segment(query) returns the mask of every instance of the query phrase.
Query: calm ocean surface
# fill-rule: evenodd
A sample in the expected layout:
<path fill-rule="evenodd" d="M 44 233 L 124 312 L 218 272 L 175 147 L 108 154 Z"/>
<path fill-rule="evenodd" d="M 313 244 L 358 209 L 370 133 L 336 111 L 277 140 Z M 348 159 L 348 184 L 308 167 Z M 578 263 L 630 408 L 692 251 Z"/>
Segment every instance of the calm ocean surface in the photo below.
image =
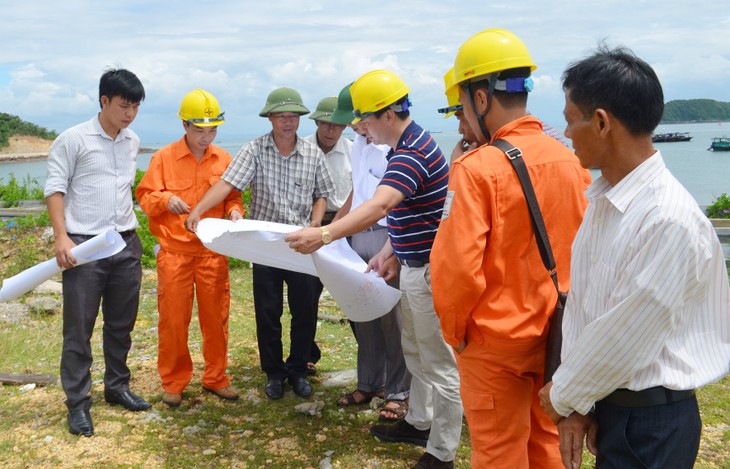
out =
<path fill-rule="evenodd" d="M 707 151 L 712 137 L 730 136 L 730 121 L 721 123 L 685 124 L 662 125 L 657 129 L 657 133 L 670 132 L 690 132 L 693 138 L 690 142 L 660 143 L 654 145 L 661 152 L 669 169 L 694 197 L 701 206 L 709 205 L 714 199 L 723 193 L 730 193 L 730 152 L 717 152 Z M 20 180 L 29 177 L 37 180 L 39 184 L 43 184 L 46 177 L 46 160 L 25 162 L 0 163 L 0 178 L 5 183 L 11 173 Z M 455 132 L 441 132 L 433 134 L 434 139 L 438 142 L 445 154 L 449 155 L 460 136 Z M 216 143 L 234 155 L 247 141 L 224 141 Z M 136 165 L 141 169 L 146 170 L 152 154 L 140 154 Z M 143 142 L 142 146 L 152 146 Z M 594 172 L 594 177 L 599 173 Z"/>
<path fill-rule="evenodd" d="M 730 136 L 730 122 L 717 123 L 661 125 L 656 133 L 673 132 L 690 132 L 693 138 L 690 142 L 658 143 L 654 147 L 660 150 L 668 168 L 695 198 L 700 206 L 707 206 L 723 193 L 730 193 L 730 152 L 717 152 L 707 151 L 712 137 Z M 42 185 L 46 177 L 46 160 L 39 161 L 0 163 L 0 182 L 6 182 L 11 173 L 20 180 L 30 177 Z M 432 135 L 448 158 L 460 136 L 457 132 L 437 132 Z M 216 143 L 234 156 L 247 141 L 223 141 Z M 146 170 L 153 154 L 140 154 L 136 162 L 139 169 Z M 726 234 L 720 236 L 726 258 L 730 258 L 730 243 Z M 143 142 L 142 146 L 156 148 L 160 146 Z M 600 172 L 592 171 L 594 178 L 598 176 Z"/>

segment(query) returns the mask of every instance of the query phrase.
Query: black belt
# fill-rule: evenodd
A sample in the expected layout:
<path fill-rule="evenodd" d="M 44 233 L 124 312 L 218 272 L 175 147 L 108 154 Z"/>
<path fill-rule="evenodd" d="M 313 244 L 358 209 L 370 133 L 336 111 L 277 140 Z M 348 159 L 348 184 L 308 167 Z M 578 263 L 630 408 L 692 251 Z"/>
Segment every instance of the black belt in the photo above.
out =
<path fill-rule="evenodd" d="M 125 231 L 121 232 L 118 232 L 119 235 L 124 238 L 128 237 L 132 235 L 136 234 L 136 229 L 133 229 Z M 87 234 L 67 233 L 68 236 L 81 236 L 89 238 L 96 236 L 96 235 Z"/>
<path fill-rule="evenodd" d="M 399 259 L 400 264 L 404 266 L 407 266 L 413 268 L 418 268 L 423 267 L 428 264 L 429 264 L 429 260 L 425 260 L 403 259 Z"/>
<path fill-rule="evenodd" d="M 677 391 L 668 389 L 662 386 L 658 386 L 638 391 L 633 391 L 626 389 L 618 389 L 604 398 L 601 402 L 605 402 L 609 404 L 621 407 L 649 407 L 669 404 L 683 400 L 692 397 L 696 392 L 694 389 Z"/>

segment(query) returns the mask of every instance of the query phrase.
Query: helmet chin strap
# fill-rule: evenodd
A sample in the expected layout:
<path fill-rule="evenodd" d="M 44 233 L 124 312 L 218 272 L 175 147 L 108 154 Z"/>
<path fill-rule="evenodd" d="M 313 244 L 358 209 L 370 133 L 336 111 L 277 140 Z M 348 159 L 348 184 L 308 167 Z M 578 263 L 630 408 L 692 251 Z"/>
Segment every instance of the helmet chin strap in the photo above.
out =
<path fill-rule="evenodd" d="M 485 118 L 489 111 L 491 106 L 491 101 L 498 79 L 498 73 L 494 73 L 489 76 L 489 83 L 487 101 L 485 112 L 477 115 L 481 133 L 482 133 L 486 140 L 487 145 L 491 142 L 491 135 L 486 126 L 484 117 Z M 469 82 L 463 84 L 471 106 L 476 115 L 476 109 Z"/>

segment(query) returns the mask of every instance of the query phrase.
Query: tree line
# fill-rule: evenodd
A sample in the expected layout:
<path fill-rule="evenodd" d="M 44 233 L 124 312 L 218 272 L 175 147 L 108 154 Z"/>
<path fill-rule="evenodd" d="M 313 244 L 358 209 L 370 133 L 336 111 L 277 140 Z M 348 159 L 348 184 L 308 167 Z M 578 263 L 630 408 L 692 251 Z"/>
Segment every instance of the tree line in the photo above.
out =
<path fill-rule="evenodd" d="M 16 135 L 35 136 L 48 140 L 52 140 L 56 138 L 58 134 L 53 130 L 49 130 L 31 123 L 25 121 L 14 115 L 5 113 L 0 113 L 0 148 L 9 146 L 9 137 Z"/>

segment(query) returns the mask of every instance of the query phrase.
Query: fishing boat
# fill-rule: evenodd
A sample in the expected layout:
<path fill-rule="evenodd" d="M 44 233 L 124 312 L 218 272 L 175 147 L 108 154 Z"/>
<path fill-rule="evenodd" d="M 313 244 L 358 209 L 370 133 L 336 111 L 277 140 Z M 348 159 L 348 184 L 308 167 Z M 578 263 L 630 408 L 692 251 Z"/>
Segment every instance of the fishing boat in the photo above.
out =
<path fill-rule="evenodd" d="M 716 137 L 711 139 L 711 147 L 707 150 L 718 151 L 730 151 L 730 137 Z"/>
<path fill-rule="evenodd" d="M 688 132 L 671 132 L 669 133 L 664 133 L 654 134 L 652 137 L 652 142 L 656 143 L 677 142 L 681 142 L 690 141 L 692 138 Z"/>

